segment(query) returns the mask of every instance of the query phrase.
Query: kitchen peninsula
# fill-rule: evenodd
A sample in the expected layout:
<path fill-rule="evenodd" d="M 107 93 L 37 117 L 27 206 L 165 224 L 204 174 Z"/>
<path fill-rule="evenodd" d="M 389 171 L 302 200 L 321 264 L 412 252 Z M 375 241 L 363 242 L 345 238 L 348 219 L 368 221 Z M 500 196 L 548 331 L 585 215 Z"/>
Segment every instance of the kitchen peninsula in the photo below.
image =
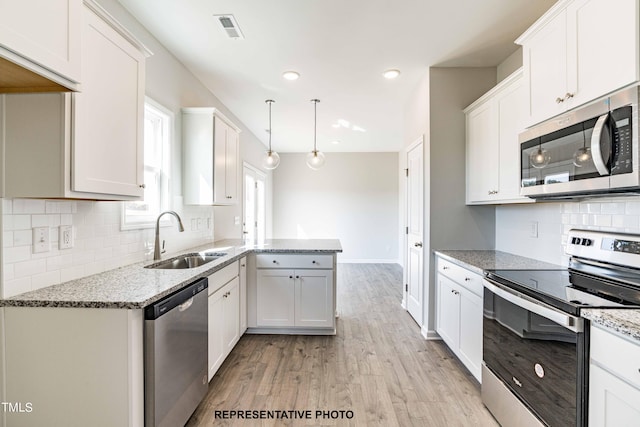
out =
<path fill-rule="evenodd" d="M 168 260 L 188 254 L 216 253 L 219 258 L 195 268 L 175 269 L 152 268 L 159 262 L 139 263 L 19 295 L 0 301 L 3 326 L 6 332 L 4 346 L 6 399 L 12 402 L 31 403 L 31 413 L 7 413 L 7 425 L 117 425 L 142 426 L 144 421 L 144 308 L 206 276 L 209 283 L 209 340 L 222 335 L 218 329 L 227 330 L 228 325 L 219 325 L 215 316 L 218 312 L 216 301 L 237 301 L 231 308 L 231 327 L 235 332 L 223 347 L 222 355 L 213 359 L 209 354 L 209 380 L 243 333 L 335 334 L 337 252 L 343 252 L 339 240 L 284 240 L 275 239 L 249 245 L 244 240 L 225 240 L 167 256 Z"/>

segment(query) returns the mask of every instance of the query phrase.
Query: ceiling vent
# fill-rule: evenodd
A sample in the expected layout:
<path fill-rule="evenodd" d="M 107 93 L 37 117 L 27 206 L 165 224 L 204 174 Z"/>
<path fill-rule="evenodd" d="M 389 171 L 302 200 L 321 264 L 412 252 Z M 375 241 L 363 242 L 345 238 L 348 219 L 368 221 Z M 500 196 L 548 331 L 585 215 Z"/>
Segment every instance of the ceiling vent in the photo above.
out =
<path fill-rule="evenodd" d="M 229 38 L 234 39 L 245 39 L 233 15 L 213 15 L 218 19 L 224 30 Z"/>

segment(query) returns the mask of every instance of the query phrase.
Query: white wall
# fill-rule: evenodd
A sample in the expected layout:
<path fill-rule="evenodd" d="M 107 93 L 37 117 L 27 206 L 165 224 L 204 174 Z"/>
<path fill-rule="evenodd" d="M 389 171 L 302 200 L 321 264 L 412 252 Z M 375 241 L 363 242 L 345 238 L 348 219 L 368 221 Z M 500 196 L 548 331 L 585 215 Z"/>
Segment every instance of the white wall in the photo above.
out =
<path fill-rule="evenodd" d="M 584 200 L 580 202 L 549 202 L 518 206 L 500 206 L 496 208 L 496 249 L 567 266 L 568 258 L 564 253 L 568 231 L 572 228 L 577 228 L 640 234 L 640 196 Z M 532 221 L 538 222 L 538 238 L 529 237 L 530 225 Z"/>
<path fill-rule="evenodd" d="M 2 276 L 4 297 L 104 271 L 150 258 L 153 241 L 153 230 L 120 231 L 120 202 L 22 200 L 3 200 L 1 207 L 3 227 L 2 242 Z M 184 206 L 182 200 L 182 178 L 181 107 L 206 106 L 218 108 L 243 131 L 240 136 L 240 157 L 258 167 L 264 146 L 222 103 L 115 0 L 98 0 L 101 5 L 154 53 L 146 62 L 146 94 L 175 114 L 175 123 L 171 153 L 171 207 L 181 215 L 187 231 L 179 234 L 175 226 L 163 228 L 160 235 L 166 242 L 168 252 L 184 249 L 222 238 L 241 237 L 241 226 L 234 224 L 234 216 L 242 216 L 242 205 L 227 207 L 212 207 Z M 53 226 L 51 236 L 53 243 L 52 251 L 42 254 L 31 254 L 31 228 L 43 225 Z M 57 226 L 62 225 L 73 225 L 76 240 L 74 249 L 56 250 Z M 238 181 L 241 186 L 242 166 L 238 172 Z M 203 219 L 201 227 L 197 228 L 197 218 Z M 192 230 L 192 218 L 196 221 Z M 268 210 L 268 228 L 270 219 Z"/>
<path fill-rule="evenodd" d="M 338 256 L 340 262 L 399 262 L 398 247 L 398 153 L 326 153 L 326 164 L 320 170 L 314 171 L 307 167 L 305 161 L 306 153 L 282 153 L 280 166 L 273 173 L 273 235 L 277 238 L 339 238 L 344 252 Z"/>

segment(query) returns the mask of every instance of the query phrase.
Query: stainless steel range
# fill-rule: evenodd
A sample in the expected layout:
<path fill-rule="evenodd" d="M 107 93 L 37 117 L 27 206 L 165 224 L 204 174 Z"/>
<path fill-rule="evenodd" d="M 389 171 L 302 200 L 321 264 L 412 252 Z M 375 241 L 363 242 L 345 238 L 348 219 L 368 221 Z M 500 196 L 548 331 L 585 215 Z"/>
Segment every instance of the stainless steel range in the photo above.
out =
<path fill-rule="evenodd" d="M 588 321 L 579 316 L 583 308 L 636 308 L 640 307 L 640 236 L 581 230 L 570 230 L 565 253 L 571 255 L 569 269 L 553 270 L 494 270 L 486 272 L 484 295 L 482 391 L 483 402 L 503 427 L 512 426 L 587 426 L 589 339 Z"/>

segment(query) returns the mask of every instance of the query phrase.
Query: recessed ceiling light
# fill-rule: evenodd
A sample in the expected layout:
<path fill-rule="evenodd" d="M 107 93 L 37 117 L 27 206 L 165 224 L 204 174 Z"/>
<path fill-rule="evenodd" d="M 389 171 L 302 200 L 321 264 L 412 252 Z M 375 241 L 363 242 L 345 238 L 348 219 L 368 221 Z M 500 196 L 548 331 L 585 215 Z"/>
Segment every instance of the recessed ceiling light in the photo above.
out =
<path fill-rule="evenodd" d="M 383 76 L 387 79 L 394 79 L 398 77 L 401 74 L 399 70 L 395 69 L 390 69 L 383 72 Z"/>
<path fill-rule="evenodd" d="M 298 72 L 294 71 L 286 71 L 282 74 L 283 78 L 284 78 L 288 80 L 297 80 L 300 76 L 300 74 Z"/>
<path fill-rule="evenodd" d="M 330 142 L 335 145 L 336 145 L 340 143 L 340 141 L 336 140 Z"/>

